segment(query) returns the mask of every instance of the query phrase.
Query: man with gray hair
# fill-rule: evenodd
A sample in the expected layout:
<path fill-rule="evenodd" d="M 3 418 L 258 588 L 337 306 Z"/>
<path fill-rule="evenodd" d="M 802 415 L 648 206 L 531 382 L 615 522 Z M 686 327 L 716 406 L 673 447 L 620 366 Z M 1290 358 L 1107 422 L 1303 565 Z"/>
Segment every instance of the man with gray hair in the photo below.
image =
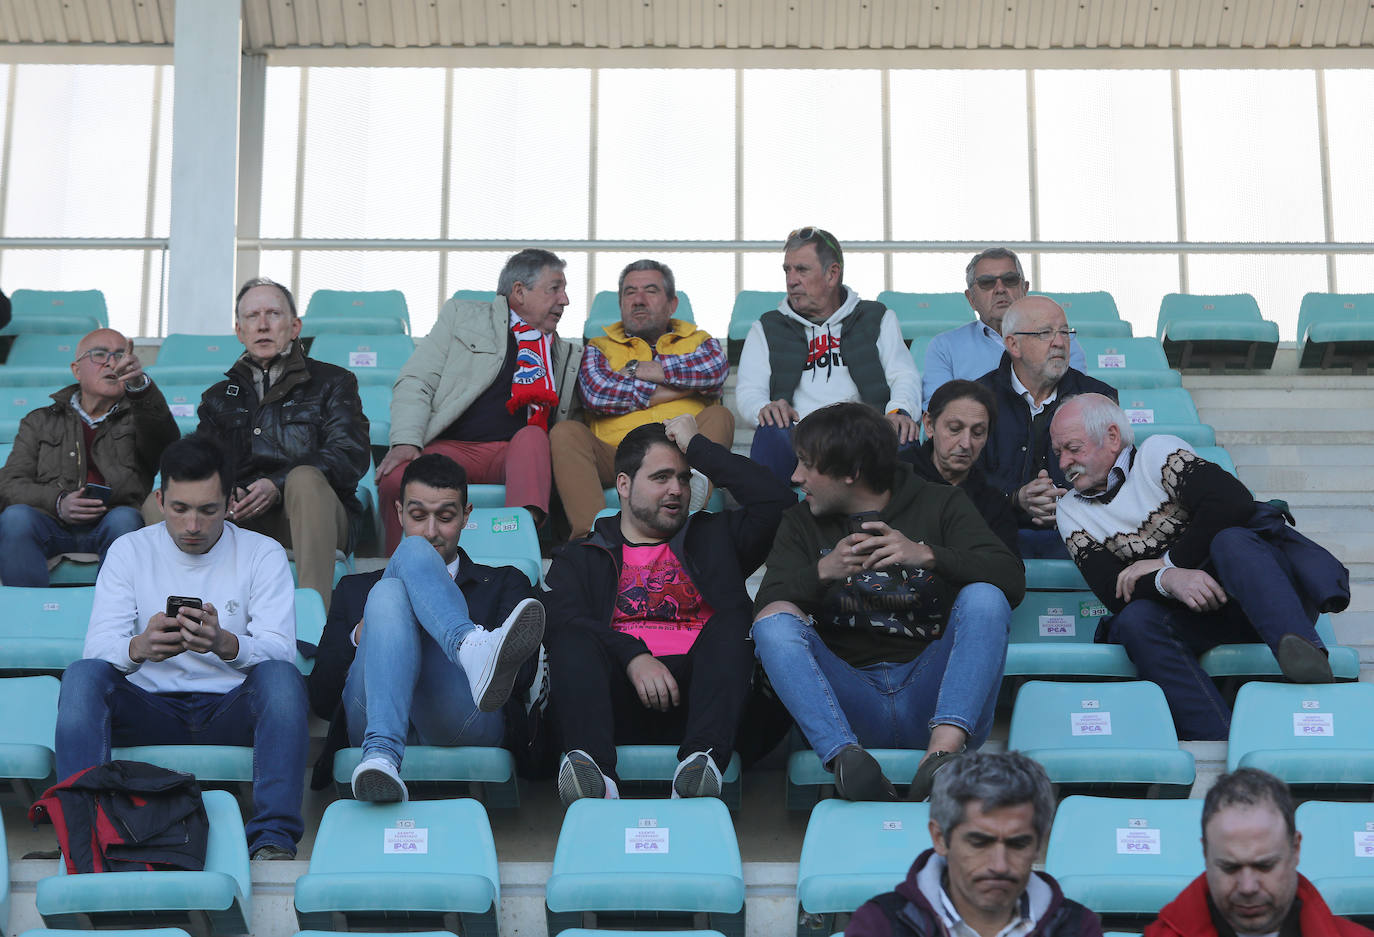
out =
<path fill-rule="evenodd" d="M 577 411 L 576 377 L 583 347 L 556 334 L 556 327 L 569 301 L 563 261 L 549 251 L 531 248 L 510 256 L 501 272 L 493 301 L 450 299 L 442 307 L 435 325 L 405 364 L 392 391 L 390 448 L 376 471 L 379 499 L 384 506 L 399 500 L 403 466 L 423 453 L 438 452 L 462 465 L 471 484 L 505 484 L 507 505 L 528 508 L 538 524 L 548 515 L 551 486 L 550 429 Z M 391 510 L 382 510 L 388 556 L 401 539 L 400 518 Z"/>
<path fill-rule="evenodd" d="M 1123 645 L 1142 678 L 1159 684 L 1169 702 L 1180 739 L 1223 740 L 1229 735 L 1230 709 L 1196 658 L 1214 645 L 1263 641 L 1271 648 L 1285 677 L 1295 683 L 1325 683 L 1334 679 L 1324 647 L 1313 626 L 1320 612 L 1344 610 L 1350 599 L 1348 571 L 1331 554 L 1290 527 L 1276 507 L 1255 502 L 1243 483 L 1220 467 L 1199 457 L 1182 438 L 1153 435 L 1136 447 L 1128 417 L 1110 398 L 1088 393 L 1065 401 L 1052 421 L 1051 438 L 1059 469 L 1073 489 L 1059 502 L 1057 529 L 1091 589 L 1113 614 L 1098 627 L 1097 640 Z"/>
<path fill-rule="evenodd" d="M 1097 913 L 1063 896 L 1056 881 L 1046 873 L 1033 871 L 1032 865 L 1047 839 L 1056 806 L 1051 785 L 1042 766 L 1019 752 L 977 753 L 952 760 L 936 776 L 930 802 L 929 831 L 934 847 L 918 855 L 905 880 L 894 891 L 874 897 L 855 912 L 844 934 L 853 937 L 1098 937 L 1103 932 Z"/>
<path fill-rule="evenodd" d="M 975 380 L 997 367 L 1004 349 L 1002 325 L 1003 316 L 1012 303 L 1026 296 L 1030 285 L 1017 254 L 1004 247 L 990 247 L 975 255 L 966 266 L 966 297 L 977 317 L 969 323 L 936 335 L 927 346 L 922 369 L 923 385 L 922 411 L 929 409 L 930 397 L 938 387 L 953 379 Z M 1080 371 L 1086 371 L 1085 355 L 1075 337 L 1071 337 L 1069 345 L 1069 365 Z"/>

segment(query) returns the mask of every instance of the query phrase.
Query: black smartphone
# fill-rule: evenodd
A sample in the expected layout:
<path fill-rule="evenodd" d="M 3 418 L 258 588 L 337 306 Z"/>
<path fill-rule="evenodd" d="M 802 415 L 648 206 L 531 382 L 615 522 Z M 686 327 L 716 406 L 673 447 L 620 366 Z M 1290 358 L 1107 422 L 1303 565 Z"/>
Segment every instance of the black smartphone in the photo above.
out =
<path fill-rule="evenodd" d="M 103 503 L 107 503 L 112 491 L 110 487 L 102 484 L 86 483 L 83 497 L 96 499 Z"/>
<path fill-rule="evenodd" d="M 173 595 L 167 597 L 167 604 L 165 613 L 168 618 L 176 618 L 181 607 L 185 607 L 197 609 L 201 609 L 203 606 L 202 600 L 196 597 L 178 596 Z"/>
<path fill-rule="evenodd" d="M 848 520 L 848 529 L 850 534 L 861 533 L 861 534 L 874 535 L 873 531 L 867 530 L 862 526 L 866 522 L 880 521 L 880 512 L 876 511 L 866 511 L 849 515 Z"/>

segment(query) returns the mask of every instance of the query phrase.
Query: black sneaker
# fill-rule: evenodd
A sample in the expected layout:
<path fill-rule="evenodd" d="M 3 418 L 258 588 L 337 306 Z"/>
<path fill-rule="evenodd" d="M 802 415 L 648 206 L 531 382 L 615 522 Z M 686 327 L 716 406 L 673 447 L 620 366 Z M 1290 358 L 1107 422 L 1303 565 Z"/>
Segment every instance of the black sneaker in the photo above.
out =
<path fill-rule="evenodd" d="M 261 860 L 268 861 L 294 860 L 295 853 L 281 846 L 274 844 L 266 844 L 259 847 L 252 852 L 251 859 L 255 861 Z"/>
<path fill-rule="evenodd" d="M 1277 662 L 1284 677 L 1290 682 L 1298 684 L 1321 684 L 1334 682 L 1334 676 L 1330 666 L 1326 651 L 1317 647 L 1297 634 L 1287 633 L 1280 639 L 1276 656 Z"/>
<path fill-rule="evenodd" d="M 832 761 L 831 768 L 834 774 L 836 792 L 842 798 L 853 801 L 897 801 L 898 797 L 891 781 L 886 778 L 879 763 L 867 752 L 858 745 L 848 745 L 841 750 Z"/>

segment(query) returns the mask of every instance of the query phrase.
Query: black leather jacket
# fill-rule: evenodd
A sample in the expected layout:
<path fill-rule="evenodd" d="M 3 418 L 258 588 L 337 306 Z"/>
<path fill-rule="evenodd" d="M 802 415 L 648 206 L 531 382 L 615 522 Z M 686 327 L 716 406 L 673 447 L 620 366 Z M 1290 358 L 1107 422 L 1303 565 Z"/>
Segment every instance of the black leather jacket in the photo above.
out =
<path fill-rule="evenodd" d="M 281 490 L 288 472 L 298 465 L 313 465 L 321 470 L 347 510 L 356 515 L 362 507 L 355 494 L 357 484 L 370 465 L 369 422 L 363 414 L 355 376 L 343 368 L 305 357 L 296 341 L 288 353 L 283 373 L 260 402 L 251 370 L 256 366 L 244 355 L 225 373 L 228 378 L 205 390 L 199 409 L 199 431 L 212 434 L 225 448 L 234 473 L 233 485 L 244 486 L 266 476 Z"/>

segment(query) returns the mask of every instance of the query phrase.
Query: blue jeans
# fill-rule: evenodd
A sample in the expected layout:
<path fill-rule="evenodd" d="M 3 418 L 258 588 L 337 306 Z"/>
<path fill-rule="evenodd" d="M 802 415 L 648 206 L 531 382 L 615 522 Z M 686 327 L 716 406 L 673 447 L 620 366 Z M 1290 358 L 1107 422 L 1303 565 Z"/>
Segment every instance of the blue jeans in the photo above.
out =
<path fill-rule="evenodd" d="M 151 693 L 130 682 L 122 672 L 101 659 L 82 659 L 71 664 L 63 674 L 56 731 L 57 776 L 62 779 L 87 768 L 110 761 L 111 747 L 168 744 L 238 745 L 254 747 L 253 784 L 254 815 L 245 826 L 250 852 L 270 843 L 293 852 L 303 832 L 301 807 L 308 740 L 306 720 L 307 704 L 303 680 L 294 663 L 276 660 L 259 663 L 247 671 L 243 683 L 227 693 Z"/>
<path fill-rule="evenodd" d="M 1065 543 L 1055 527 L 1045 528 L 1024 528 L 1018 528 L 1018 552 L 1023 559 L 1070 559 Z"/>
<path fill-rule="evenodd" d="M 0 516 L 0 582 L 9 586 L 46 587 L 51 584 L 46 559 L 65 553 L 73 552 L 98 554 L 102 563 L 111 544 L 119 537 L 144 526 L 138 509 L 128 506 L 111 507 L 95 524 L 69 525 L 43 511 L 21 504 L 14 504 L 4 509 Z"/>
<path fill-rule="evenodd" d="M 472 699 L 467 677 L 455 661 L 462 639 L 476 627 L 469 616 L 467 602 L 434 547 L 420 536 L 406 537 L 391 558 L 382 579 L 371 589 L 366 604 L 358 654 L 349 670 L 343 693 L 351 742 L 364 748 L 364 758 L 382 756 L 400 766 L 408 739 L 417 744 L 446 745 L 500 745 L 505 732 L 502 712 L 481 713 Z"/>
<path fill-rule="evenodd" d="M 796 469 L 797 461 L 792 442 L 792 427 L 785 428 L 760 424 L 755 430 L 749 454 L 750 459 L 770 470 L 778 478 L 788 485 L 792 485 L 791 478 Z"/>
<path fill-rule="evenodd" d="M 944 634 L 907 663 L 878 663 L 857 669 L 834 655 L 812 624 L 788 613 L 778 613 L 754 622 L 752 634 L 758 656 L 777 694 L 823 762 L 828 764 L 845 745 L 858 744 L 868 747 L 923 749 L 929 744 L 931 727 L 941 724 L 955 725 L 967 732 L 969 747 L 982 745 L 990 730 L 1005 660 L 1011 609 L 1003 592 L 989 583 L 972 583 L 962 588 L 953 604 Z"/>

